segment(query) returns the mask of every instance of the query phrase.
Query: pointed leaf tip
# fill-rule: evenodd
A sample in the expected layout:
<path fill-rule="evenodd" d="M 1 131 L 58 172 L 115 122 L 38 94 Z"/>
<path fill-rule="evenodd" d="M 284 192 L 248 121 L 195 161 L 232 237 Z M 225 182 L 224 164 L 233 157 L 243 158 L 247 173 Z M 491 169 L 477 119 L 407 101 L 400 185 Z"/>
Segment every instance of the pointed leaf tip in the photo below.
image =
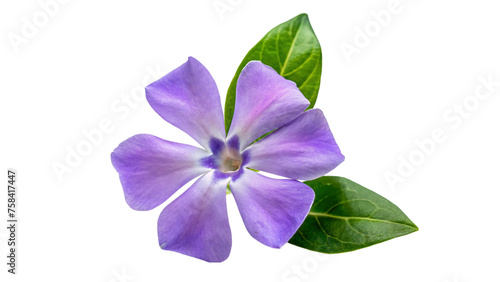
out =
<path fill-rule="evenodd" d="M 303 182 L 315 191 L 316 196 L 310 212 L 296 234 L 290 239 L 289 243 L 311 250 L 324 253 L 339 253 L 353 251 L 418 231 L 418 227 L 395 205 L 388 200 L 374 192 L 352 181 L 342 177 L 324 176 L 315 180 Z"/>

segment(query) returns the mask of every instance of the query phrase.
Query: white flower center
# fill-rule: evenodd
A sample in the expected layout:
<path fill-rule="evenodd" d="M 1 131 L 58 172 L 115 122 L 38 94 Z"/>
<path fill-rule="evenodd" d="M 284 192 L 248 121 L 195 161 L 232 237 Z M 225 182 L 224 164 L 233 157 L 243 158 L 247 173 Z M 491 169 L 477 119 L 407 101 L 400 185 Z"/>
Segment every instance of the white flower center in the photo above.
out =
<path fill-rule="evenodd" d="M 226 147 L 220 155 L 219 170 L 224 173 L 229 173 L 238 171 L 240 169 L 242 162 L 242 158 L 240 153 L 236 150 Z"/>

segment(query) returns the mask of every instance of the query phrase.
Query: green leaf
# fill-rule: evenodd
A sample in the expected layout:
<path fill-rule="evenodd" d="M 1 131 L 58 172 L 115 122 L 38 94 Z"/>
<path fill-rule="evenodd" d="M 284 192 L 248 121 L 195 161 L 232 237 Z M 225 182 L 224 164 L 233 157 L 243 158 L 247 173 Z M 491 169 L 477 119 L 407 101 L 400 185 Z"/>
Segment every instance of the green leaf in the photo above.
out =
<path fill-rule="evenodd" d="M 314 190 L 316 197 L 309 213 L 304 222 L 288 243 L 290 243 L 311 250 L 324 253 L 339 253 L 352 251 L 373 245 L 381 242 L 417 231 L 418 227 L 395 205 L 383 197 L 352 181 L 342 177 L 324 176 L 315 180 L 303 182 Z"/>
<path fill-rule="evenodd" d="M 226 132 L 228 131 L 233 117 L 234 111 L 236 91 L 236 83 L 241 72 L 248 62 L 254 60 L 258 60 L 267 65 L 273 68 L 284 77 L 295 82 L 302 93 L 310 102 L 309 109 L 314 106 L 319 90 L 322 67 L 322 59 L 321 48 L 306 14 L 300 14 L 294 18 L 277 26 L 267 33 L 247 54 L 239 66 L 227 92 L 225 107 L 225 120 Z"/>

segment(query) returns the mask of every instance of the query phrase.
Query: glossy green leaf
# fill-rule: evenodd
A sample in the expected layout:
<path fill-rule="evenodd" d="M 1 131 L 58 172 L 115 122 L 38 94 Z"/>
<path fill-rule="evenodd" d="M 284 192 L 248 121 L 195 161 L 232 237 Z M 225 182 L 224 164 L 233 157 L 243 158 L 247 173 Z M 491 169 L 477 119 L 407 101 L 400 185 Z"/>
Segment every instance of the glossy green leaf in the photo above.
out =
<path fill-rule="evenodd" d="M 295 82 L 302 93 L 310 102 L 309 109 L 314 106 L 319 90 L 322 67 L 322 59 L 321 48 L 306 14 L 300 14 L 294 18 L 277 26 L 267 33 L 247 54 L 239 66 L 227 92 L 225 107 L 225 121 L 226 131 L 228 131 L 233 117 L 234 111 L 236 91 L 236 84 L 241 71 L 249 61 L 258 60 L 273 68 L 284 77 Z"/>
<path fill-rule="evenodd" d="M 301 226 L 291 239 L 289 243 L 311 250 L 326 253 L 339 253 L 351 251 L 370 246 L 381 242 L 417 231 L 418 227 L 395 205 L 383 197 L 350 180 L 340 177 L 326 176 L 310 181 L 303 182 L 314 190 L 316 196 L 310 212 Z"/>

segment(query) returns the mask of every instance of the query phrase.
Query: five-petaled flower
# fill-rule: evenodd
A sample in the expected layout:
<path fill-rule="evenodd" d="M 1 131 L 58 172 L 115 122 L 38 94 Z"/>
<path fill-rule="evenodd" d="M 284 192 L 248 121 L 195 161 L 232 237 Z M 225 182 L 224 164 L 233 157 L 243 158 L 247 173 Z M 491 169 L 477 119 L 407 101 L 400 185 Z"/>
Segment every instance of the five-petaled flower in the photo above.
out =
<path fill-rule="evenodd" d="M 310 103 L 301 93 L 294 82 L 285 79 L 274 70 L 258 61 L 249 62 L 242 71 L 237 82 L 234 118 L 226 137 L 219 93 L 214 80 L 206 68 L 191 56 L 188 61 L 162 78 L 146 87 L 146 97 L 150 105 L 163 119 L 187 133 L 199 143 L 204 149 L 168 141 L 146 134 L 135 135 L 121 143 L 111 155 L 112 163 L 119 174 L 126 201 L 134 210 L 151 210 L 164 202 L 186 183 L 201 175 L 185 192 L 163 209 L 158 220 L 158 231 L 159 243 L 162 249 L 174 251 L 210 262 L 222 262 L 229 256 L 232 243 L 226 205 L 226 187 L 229 186 L 248 232 L 258 241 L 273 248 L 281 248 L 297 230 L 307 215 L 314 199 L 314 191 L 298 180 L 314 179 L 328 173 L 344 160 L 322 112 L 318 109 L 306 110 Z M 291 179 L 273 179 L 256 172 L 262 171 Z M 253 142 L 269 131 L 274 131 L 261 140 Z"/>

